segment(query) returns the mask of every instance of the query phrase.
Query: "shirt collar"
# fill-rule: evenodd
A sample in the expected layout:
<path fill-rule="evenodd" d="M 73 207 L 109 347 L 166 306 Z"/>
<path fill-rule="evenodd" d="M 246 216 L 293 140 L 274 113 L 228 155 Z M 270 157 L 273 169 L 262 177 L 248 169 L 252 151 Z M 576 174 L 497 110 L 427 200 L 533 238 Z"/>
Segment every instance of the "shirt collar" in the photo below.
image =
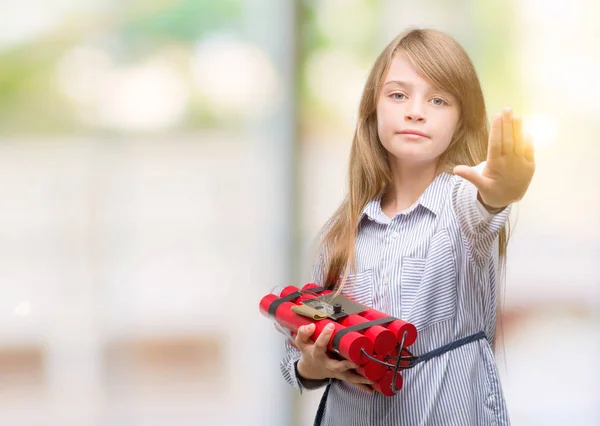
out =
<path fill-rule="evenodd" d="M 441 212 L 445 199 L 447 184 L 450 180 L 452 176 L 450 173 L 444 172 L 436 176 L 430 185 L 426 189 L 416 202 L 409 208 L 402 213 L 407 214 L 413 211 L 416 207 L 420 205 L 427 209 L 437 216 Z M 383 194 L 379 194 L 373 199 L 367 203 L 362 212 L 359 219 L 359 224 L 366 215 L 370 220 L 382 223 L 389 223 L 390 219 L 383 212 L 381 208 L 381 199 Z"/>
<path fill-rule="evenodd" d="M 429 210 L 437 216 L 439 215 L 447 198 L 448 184 L 452 178 L 452 174 L 445 172 L 439 174 L 427 188 L 421 196 L 418 201 L 421 205 Z"/>

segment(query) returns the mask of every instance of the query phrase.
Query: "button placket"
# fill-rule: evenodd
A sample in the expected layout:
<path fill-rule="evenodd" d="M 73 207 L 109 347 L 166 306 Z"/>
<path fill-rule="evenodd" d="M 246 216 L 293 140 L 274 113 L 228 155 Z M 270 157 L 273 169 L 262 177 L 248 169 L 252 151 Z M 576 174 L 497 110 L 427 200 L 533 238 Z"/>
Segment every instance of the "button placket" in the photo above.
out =
<path fill-rule="evenodd" d="M 395 257 L 390 254 L 396 252 L 394 250 L 388 250 L 387 256 L 391 256 L 391 258 L 384 262 L 385 271 L 382 278 L 382 282 L 383 286 L 388 286 L 390 282 L 390 278 L 389 273 L 391 259 Z M 392 227 L 392 224 L 389 225 L 390 229 L 387 239 L 388 245 L 395 242 L 400 237 L 400 233 Z M 397 220 L 403 216 L 400 216 L 394 219 Z"/>

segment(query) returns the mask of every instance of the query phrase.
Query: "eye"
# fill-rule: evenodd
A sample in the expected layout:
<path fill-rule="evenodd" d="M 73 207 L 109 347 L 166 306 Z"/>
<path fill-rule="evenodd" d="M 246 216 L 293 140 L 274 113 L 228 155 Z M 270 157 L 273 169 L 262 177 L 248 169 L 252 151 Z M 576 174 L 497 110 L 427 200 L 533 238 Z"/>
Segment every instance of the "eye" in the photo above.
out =
<path fill-rule="evenodd" d="M 397 92 L 390 95 L 393 98 L 391 99 L 398 100 L 402 100 L 406 98 L 406 97 L 403 93 L 399 93 Z"/>
<path fill-rule="evenodd" d="M 442 106 L 447 105 L 447 102 L 440 98 L 434 98 L 430 100 L 434 105 L 438 106 Z"/>

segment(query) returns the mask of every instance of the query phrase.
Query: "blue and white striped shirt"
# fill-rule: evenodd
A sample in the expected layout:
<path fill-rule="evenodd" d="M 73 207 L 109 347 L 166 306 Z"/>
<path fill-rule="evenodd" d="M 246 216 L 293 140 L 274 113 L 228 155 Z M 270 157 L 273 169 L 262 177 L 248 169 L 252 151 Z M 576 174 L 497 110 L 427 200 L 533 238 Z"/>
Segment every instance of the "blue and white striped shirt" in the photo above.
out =
<path fill-rule="evenodd" d="M 510 207 L 495 215 L 489 213 L 477 200 L 477 189 L 468 181 L 448 173 L 439 174 L 414 204 L 390 219 L 381 209 L 380 198 L 374 199 L 365 206 L 360 220 L 356 248 L 357 273 L 351 276 L 343 292 L 359 302 L 414 324 L 418 330 L 418 339 L 410 349 L 413 354 L 420 355 L 461 338 L 483 331 L 487 337 L 441 355 L 403 372 L 404 386 L 395 397 L 387 397 L 375 392 L 369 394 L 346 382 L 331 379 L 322 426 L 353 426 L 506 425 L 510 423 L 491 345 L 495 331 L 498 270 L 498 234 L 508 218 Z M 282 373 L 287 382 L 302 392 L 303 388 L 295 373 L 295 365 L 301 353 L 286 341 L 286 354 L 281 363 Z M 313 281 L 323 283 L 323 258 L 316 262 Z"/>

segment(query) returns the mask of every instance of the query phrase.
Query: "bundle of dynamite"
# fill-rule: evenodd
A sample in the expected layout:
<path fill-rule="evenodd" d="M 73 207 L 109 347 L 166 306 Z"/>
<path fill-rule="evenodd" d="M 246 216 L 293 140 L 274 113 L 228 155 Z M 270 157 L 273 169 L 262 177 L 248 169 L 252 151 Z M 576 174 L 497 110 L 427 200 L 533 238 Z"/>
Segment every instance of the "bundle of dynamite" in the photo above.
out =
<path fill-rule="evenodd" d="M 288 337 L 292 345 L 300 326 L 315 323 L 315 330 L 311 337 L 314 342 L 327 325 L 333 323 L 334 329 L 328 345 L 328 355 L 333 358 L 349 360 L 360 366 L 355 371 L 362 376 L 374 381 L 373 390 L 387 396 L 393 396 L 402 388 L 403 380 L 400 371 L 410 367 L 414 358 L 407 348 L 416 341 L 417 331 L 414 325 L 356 302 L 342 295 L 335 295 L 332 290 L 328 290 L 313 283 L 308 283 L 301 290 L 293 286 L 284 287 L 279 296 L 270 293 L 260 300 L 260 312 L 274 321 L 276 329 Z"/>

